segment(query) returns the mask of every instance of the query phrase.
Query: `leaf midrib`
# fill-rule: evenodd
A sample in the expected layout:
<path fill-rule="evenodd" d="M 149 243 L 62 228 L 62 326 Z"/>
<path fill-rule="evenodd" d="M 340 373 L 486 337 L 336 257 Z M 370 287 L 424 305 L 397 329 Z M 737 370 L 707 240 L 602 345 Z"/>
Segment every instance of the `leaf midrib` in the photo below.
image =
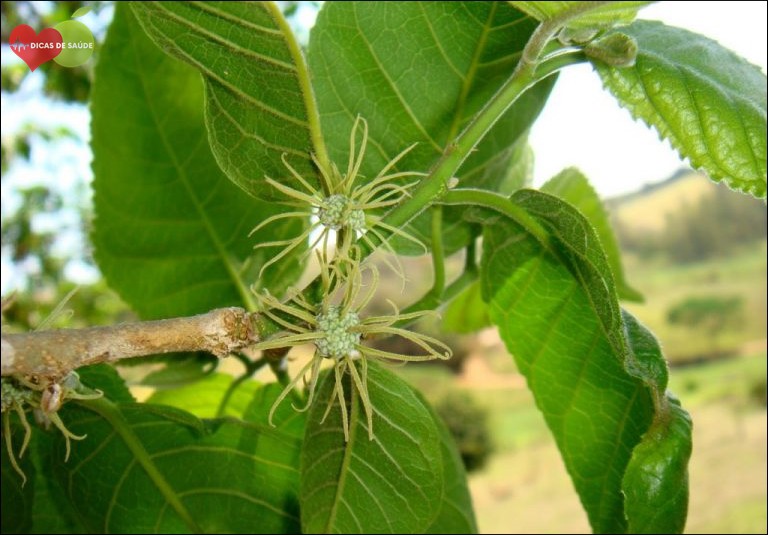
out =
<path fill-rule="evenodd" d="M 319 110 L 315 98 L 310 79 L 307 63 L 291 29 L 288 25 L 280 10 L 274 2 L 263 2 L 263 6 L 269 13 L 277 26 L 294 61 L 296 69 L 296 74 L 304 103 L 314 154 L 322 167 L 330 168 L 330 160 L 322 133 Z"/>
<path fill-rule="evenodd" d="M 173 488 L 160 471 L 143 445 L 115 404 L 104 398 L 82 403 L 82 407 L 97 413 L 108 422 L 123 441 L 133 455 L 135 460 L 145 471 L 147 475 L 167 502 L 190 529 L 194 533 L 203 533 L 202 529 L 192 517 Z"/>
<path fill-rule="evenodd" d="M 371 60 L 375 63 L 379 74 L 383 77 L 393 94 L 399 102 L 402 109 L 422 136 L 425 141 L 440 154 L 442 152 L 442 148 L 438 142 L 431 136 L 418 117 L 408 101 L 401 92 L 400 87 L 392 78 L 389 72 L 385 67 L 380 58 L 378 52 L 374 49 L 373 44 L 369 41 L 359 23 L 359 17 L 357 11 L 357 3 L 353 1 L 352 10 L 354 16 L 355 28 L 365 46 Z"/>
<path fill-rule="evenodd" d="M 351 409 L 349 417 L 349 440 L 344 446 L 344 452 L 342 462 L 339 469 L 339 475 L 335 493 L 330 513 L 326 524 L 323 529 L 322 533 L 332 533 L 338 511 L 338 506 L 343 500 L 343 493 L 352 457 L 353 446 L 357 437 L 357 433 L 359 413 L 359 400 L 357 390 L 351 386 Z M 330 373 L 327 380 L 331 380 Z"/>

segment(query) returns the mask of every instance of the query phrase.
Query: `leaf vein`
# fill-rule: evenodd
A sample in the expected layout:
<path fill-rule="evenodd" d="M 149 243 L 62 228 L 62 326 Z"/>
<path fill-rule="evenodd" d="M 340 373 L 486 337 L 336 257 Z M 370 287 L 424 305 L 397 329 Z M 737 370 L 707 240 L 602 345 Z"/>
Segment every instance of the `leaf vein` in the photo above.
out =
<path fill-rule="evenodd" d="M 384 80 L 386 81 L 395 97 L 398 99 L 403 109 L 424 138 L 428 141 L 435 150 L 442 153 L 442 148 L 425 128 L 414 112 L 407 100 L 390 76 L 377 54 L 367 39 L 363 38 L 362 41 L 365 45 L 369 53 L 371 58 L 375 63 Z M 357 8 L 353 5 L 353 9 L 355 16 L 355 23 L 358 34 L 364 37 L 365 33 L 359 24 L 357 14 Z"/>

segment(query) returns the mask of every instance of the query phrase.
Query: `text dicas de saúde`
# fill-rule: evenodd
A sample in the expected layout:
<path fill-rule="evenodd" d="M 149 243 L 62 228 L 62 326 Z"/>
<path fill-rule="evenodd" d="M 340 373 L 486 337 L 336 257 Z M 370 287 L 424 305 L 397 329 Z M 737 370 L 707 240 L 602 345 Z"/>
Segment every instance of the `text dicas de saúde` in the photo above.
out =
<path fill-rule="evenodd" d="M 95 43 L 89 42 L 70 42 L 66 43 L 31 43 L 27 45 L 32 49 L 92 49 L 94 44 Z"/>

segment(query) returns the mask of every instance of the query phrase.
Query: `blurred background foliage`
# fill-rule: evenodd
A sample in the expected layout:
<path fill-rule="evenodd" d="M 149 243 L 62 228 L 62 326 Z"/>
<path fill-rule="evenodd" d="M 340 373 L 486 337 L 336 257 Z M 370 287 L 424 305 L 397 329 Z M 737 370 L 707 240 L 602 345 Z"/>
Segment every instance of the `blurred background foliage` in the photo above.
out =
<path fill-rule="evenodd" d="M 766 531 L 766 205 L 717 185 L 689 170 L 681 170 L 668 180 L 605 202 L 622 248 L 629 282 L 645 295 L 645 303 L 625 305 L 657 334 L 673 367 L 671 388 L 691 410 L 695 423 L 689 532 L 749 533 Z M 585 531 L 589 527 L 553 443 L 520 375 L 492 329 L 466 335 L 438 333 L 439 326 L 435 321 L 420 328 L 449 341 L 458 355 L 444 367 L 432 364 L 401 367 L 401 373 L 424 392 L 452 430 L 468 469 L 480 527 L 484 532 Z M 91 217 L 88 171 L 64 188 L 55 180 L 18 180 L 20 169 L 37 173 L 38 153 L 57 158 L 73 149 L 88 154 L 87 126 L 44 122 L 42 117 L 2 131 L 2 256 L 12 280 L 3 291 L 15 290 L 12 305 L 5 311 L 3 329 L 25 331 L 37 328 L 73 288 L 79 288 L 65 306 L 71 312 L 55 318 L 51 326 L 62 327 L 108 324 L 132 319 L 132 313 L 99 277 L 87 241 Z M 85 113 L 94 59 L 77 69 L 66 69 L 50 61 L 32 74 L 22 62 L 4 61 L 2 67 L 3 107 L 12 106 L 15 98 L 34 99 L 42 111 L 60 103 Z M 110 2 L 2 2 L 2 43 L 17 24 L 26 23 L 38 30 L 69 18 L 74 11 L 87 4 L 94 10 L 87 24 L 94 32 L 98 48 L 109 20 Z M 483 322 L 482 301 L 468 292 L 460 310 Z M 426 259 L 406 259 L 408 273 L 430 272 Z M 383 281 L 395 301 L 404 300 L 397 281 Z M 282 2 L 283 9 L 294 19 L 303 2 Z M 69 246 L 63 235 L 79 235 L 82 246 Z M 86 270 L 90 276 L 73 277 L 72 264 Z M 455 257 L 448 266 L 456 271 L 463 260 Z M 307 28 L 298 28 L 299 37 L 306 44 Z"/>
<path fill-rule="evenodd" d="M 467 471 L 471 473 L 484 467 L 493 450 L 493 441 L 488 422 L 488 411 L 480 405 L 468 391 L 450 390 L 435 404 L 436 411 L 446 424 L 451 434 L 456 441 L 460 455 Z"/>
<path fill-rule="evenodd" d="M 132 316 L 115 294 L 95 276 L 96 270 L 86 238 L 91 217 L 89 184 L 91 175 L 84 173 L 63 185 L 57 179 L 55 161 L 50 170 L 34 169 L 41 161 L 40 155 L 57 155 L 77 149 L 89 157 L 88 141 L 69 123 L 52 124 L 46 115 L 55 107 L 85 111 L 89 97 L 94 59 L 77 68 L 65 68 L 52 61 L 46 62 L 32 73 L 22 61 L 6 61 L 10 31 L 19 24 L 28 24 L 38 31 L 69 19 L 74 12 L 86 5 L 93 11 L 84 19 L 96 38 L 96 54 L 103 39 L 109 14 L 102 13 L 110 4 L 106 2 L 22 2 L 2 2 L 0 31 L 4 48 L 1 75 L 4 109 L 33 98 L 40 112 L 39 119 L 29 119 L 12 130 L 4 127 L 1 140 L 3 193 L 2 228 L 2 252 L 4 264 L 13 266 L 13 283 L 4 282 L 4 290 L 14 289 L 11 304 L 4 314 L 4 329 L 25 331 L 38 327 L 70 291 L 79 288 L 67 302 L 68 313 L 51 319 L 51 325 L 72 327 L 113 323 Z M 76 264 L 90 271 L 85 283 L 78 277 L 66 276 L 69 264 Z M 87 125 L 80 125 L 79 131 L 87 130 Z M 26 173 L 32 179 L 23 180 Z"/>
<path fill-rule="evenodd" d="M 766 238 L 766 209 L 763 201 L 734 192 L 725 187 L 718 187 L 699 180 L 700 184 L 693 185 L 691 172 L 683 169 L 668 180 L 659 184 L 648 186 L 635 193 L 612 199 L 608 203 L 615 213 L 614 226 L 623 251 L 651 259 L 658 258 L 673 263 L 693 263 L 719 257 L 727 256 Z"/>

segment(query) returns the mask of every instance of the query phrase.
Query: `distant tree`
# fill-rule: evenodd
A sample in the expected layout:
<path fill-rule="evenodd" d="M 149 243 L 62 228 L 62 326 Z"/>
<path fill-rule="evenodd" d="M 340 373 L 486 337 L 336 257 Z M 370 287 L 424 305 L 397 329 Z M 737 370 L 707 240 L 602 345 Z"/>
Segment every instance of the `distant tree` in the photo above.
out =
<path fill-rule="evenodd" d="M 680 210 L 668 215 L 666 227 L 662 235 L 664 248 L 672 260 L 682 262 L 691 262 L 726 255 L 731 252 L 734 248 L 766 237 L 766 209 L 765 204 L 755 199 L 745 197 L 725 188 L 717 188 L 712 194 L 702 197 L 696 205 Z"/>
<path fill-rule="evenodd" d="M 685 203 L 674 211 L 667 214 L 663 229 L 657 232 L 642 231 L 616 220 L 615 226 L 618 239 L 623 249 L 634 252 L 642 256 L 661 254 L 673 261 L 681 263 L 698 261 L 725 256 L 731 253 L 734 249 L 766 238 L 766 207 L 764 203 L 756 199 L 743 196 L 720 185 L 713 192 L 702 197 L 694 204 Z"/>
<path fill-rule="evenodd" d="M 483 467 L 493 451 L 493 447 L 486 409 L 480 406 L 471 395 L 465 392 L 451 391 L 435 404 L 436 411 L 446 424 L 455 441 L 464 465 L 468 472 L 474 471 Z"/>
<path fill-rule="evenodd" d="M 738 296 L 691 296 L 679 302 L 667 310 L 667 321 L 673 325 L 678 325 L 706 332 L 710 339 L 713 350 L 715 347 L 717 338 L 725 328 L 738 325 L 743 316 L 743 300 Z"/>

